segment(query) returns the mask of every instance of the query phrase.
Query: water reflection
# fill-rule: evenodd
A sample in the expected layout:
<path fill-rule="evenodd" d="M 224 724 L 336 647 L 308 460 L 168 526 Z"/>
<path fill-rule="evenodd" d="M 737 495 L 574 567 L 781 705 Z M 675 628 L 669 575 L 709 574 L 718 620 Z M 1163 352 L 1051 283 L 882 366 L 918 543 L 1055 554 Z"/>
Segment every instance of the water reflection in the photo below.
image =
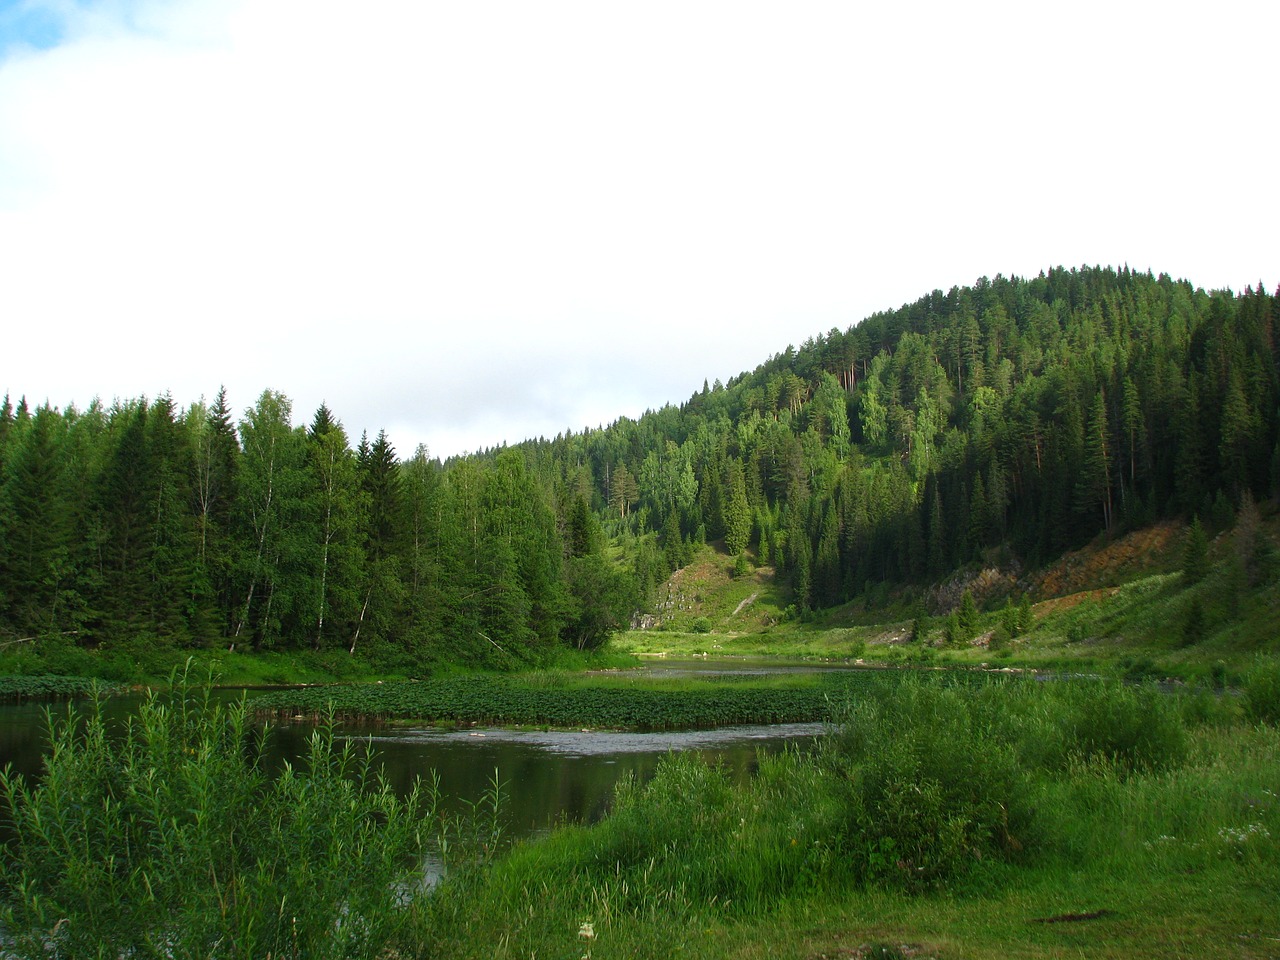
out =
<path fill-rule="evenodd" d="M 461 814 L 481 799 L 496 774 L 503 787 L 506 828 L 511 837 L 539 834 L 559 822 L 596 822 L 607 810 L 617 783 L 627 775 L 647 780 L 667 752 L 691 750 L 719 765 L 735 780 L 747 779 L 755 770 L 758 751 L 782 750 L 788 744 L 809 744 L 824 731 L 822 724 L 790 724 L 651 733 L 509 730 L 490 728 L 453 731 L 429 727 L 355 725 L 337 728 L 338 735 L 368 745 L 395 790 L 406 793 L 417 779 L 438 775 L 445 810 Z M 28 704 L 0 704 L 0 767 L 10 762 L 23 775 L 38 776 L 46 747 L 44 706 Z M 303 756 L 312 726 L 305 723 L 273 723 L 265 751 L 268 763 L 276 769 Z M 103 711 L 118 724 L 136 712 L 141 696 L 126 696 L 107 700 Z M 254 691 L 218 690 L 218 698 L 227 701 L 254 695 Z M 53 705 L 54 716 L 65 716 L 67 705 Z"/>

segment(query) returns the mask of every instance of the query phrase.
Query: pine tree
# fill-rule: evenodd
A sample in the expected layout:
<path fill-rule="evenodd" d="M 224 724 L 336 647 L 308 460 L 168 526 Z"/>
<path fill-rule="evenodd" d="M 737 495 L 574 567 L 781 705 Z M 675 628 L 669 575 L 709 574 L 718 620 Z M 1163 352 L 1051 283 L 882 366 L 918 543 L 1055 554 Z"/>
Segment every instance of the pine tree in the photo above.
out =
<path fill-rule="evenodd" d="M 54 410 L 43 406 L 37 409 L 27 429 L 14 432 L 4 471 L 0 476 L 0 610 L 21 634 L 56 633 L 66 626 L 59 619 L 59 601 L 72 576 L 70 542 L 72 532 L 67 489 L 64 485 L 64 451 L 60 436 L 63 424 Z"/>
<path fill-rule="evenodd" d="M 979 618 L 977 606 L 971 590 L 967 589 L 963 592 L 957 615 L 958 623 L 965 643 L 971 640 L 978 632 Z"/>
<path fill-rule="evenodd" d="M 1084 459 L 1076 487 L 1077 508 L 1084 513 L 1101 507 L 1103 529 L 1109 533 L 1113 527 L 1112 474 L 1112 456 L 1105 396 L 1101 391 L 1094 395 L 1085 427 Z"/>
<path fill-rule="evenodd" d="M 308 509 L 316 539 L 312 549 L 315 590 L 311 618 L 314 648 L 321 649 L 326 643 L 326 622 L 329 633 L 345 636 L 350 624 L 361 617 L 357 611 L 363 610 L 360 594 L 364 579 L 365 546 L 361 541 L 369 500 L 367 492 L 362 489 L 360 471 L 341 424 L 333 420 L 323 404 L 318 410 L 308 435 Z"/>
<path fill-rule="evenodd" d="M 1240 370 L 1233 367 L 1230 374 L 1221 412 L 1220 440 L 1218 454 L 1223 488 L 1237 501 L 1250 484 L 1250 454 L 1254 444 L 1255 420 L 1245 395 L 1243 381 Z"/>
<path fill-rule="evenodd" d="M 726 525 L 726 547 L 731 554 L 742 554 L 746 549 L 750 539 L 752 516 L 747 496 L 743 467 L 740 461 L 734 459 L 729 462 L 728 470 L 730 497 L 725 511 Z"/>
<path fill-rule="evenodd" d="M 306 433 L 291 428 L 292 403 L 283 394 L 265 390 L 254 407 L 247 410 L 239 425 L 242 448 L 234 523 L 238 548 L 235 568 L 236 590 L 231 649 L 244 637 L 261 646 L 303 642 L 307 634 L 314 636 L 315 593 L 312 578 L 314 568 L 307 560 L 319 538 L 314 534 L 314 513 L 307 509 L 308 483 Z"/>
<path fill-rule="evenodd" d="M 1188 585 L 1198 583 L 1206 577 L 1209 571 L 1208 552 L 1208 539 L 1197 515 L 1188 529 L 1183 549 L 1183 580 Z"/>
<path fill-rule="evenodd" d="M 113 635 L 120 636 L 146 631 L 148 627 L 151 536 L 150 531 L 152 477 L 148 474 L 151 461 L 146 452 L 146 428 L 147 404 L 145 400 L 112 410 L 110 422 L 117 439 L 109 453 L 97 494 L 96 511 L 101 521 L 104 538 L 101 556 L 102 579 L 97 605 L 105 617 L 101 627 Z"/>
<path fill-rule="evenodd" d="M 189 454 L 192 474 L 190 485 L 197 538 L 197 567 L 192 588 L 192 603 L 203 606 L 206 602 L 217 606 L 216 618 L 223 632 L 232 628 L 226 614 L 232 604 L 232 512 L 237 493 L 236 485 L 239 462 L 239 444 L 226 399 L 226 389 L 221 387 L 212 406 L 194 405 L 188 413 L 186 425 L 192 448 Z"/>
<path fill-rule="evenodd" d="M 928 573 L 935 578 L 941 576 L 946 568 L 946 556 L 945 521 L 939 487 L 934 483 L 932 500 L 929 514 Z"/>
<path fill-rule="evenodd" d="M 980 552 L 981 548 L 986 545 L 988 538 L 989 509 L 982 476 L 979 471 L 974 476 L 968 514 L 969 540 L 973 545 L 975 552 Z"/>
<path fill-rule="evenodd" d="M 438 604 L 432 602 L 432 597 L 442 586 L 442 509 L 439 471 L 430 461 L 428 447 L 421 443 L 404 467 L 403 526 L 407 553 L 406 588 L 407 592 L 409 641 L 418 642 L 431 632 L 437 621 Z"/>

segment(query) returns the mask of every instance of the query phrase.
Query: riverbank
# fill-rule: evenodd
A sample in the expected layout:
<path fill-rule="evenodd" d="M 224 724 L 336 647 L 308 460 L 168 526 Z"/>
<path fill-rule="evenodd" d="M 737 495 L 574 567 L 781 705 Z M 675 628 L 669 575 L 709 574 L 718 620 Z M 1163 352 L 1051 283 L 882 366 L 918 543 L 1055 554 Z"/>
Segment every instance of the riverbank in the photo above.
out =
<path fill-rule="evenodd" d="M 750 958 L 996 958 L 1278 956 L 1280 929 L 1274 894 L 1280 876 L 1280 729 L 1246 718 L 1239 702 L 1105 684 L 1017 682 L 962 689 L 916 675 L 906 687 L 852 715 L 825 751 L 769 757 L 749 783 L 730 784 L 711 767 L 671 757 L 648 784 L 624 787 L 610 816 L 596 827 L 564 827 L 541 841 L 521 844 L 484 869 L 456 878 L 416 907 L 414 933 L 402 953 L 452 958 L 544 956 Z"/>
<path fill-rule="evenodd" d="M 842 703 L 832 732 L 815 749 L 757 756 L 751 777 L 687 756 L 668 756 L 651 777 L 624 778 L 604 819 L 594 826 L 566 823 L 533 840 L 497 845 L 503 813 L 498 785 L 466 813 L 484 818 L 449 834 L 454 866 L 432 893 L 402 895 L 379 942 L 364 944 L 366 957 L 502 957 L 917 957 L 1180 957 L 1222 954 L 1248 958 L 1274 957 L 1280 931 L 1273 898 L 1280 876 L 1280 731 L 1276 728 L 1277 675 L 1230 697 L 1094 680 L 1044 683 L 1016 677 L 883 670 L 793 674 L 770 678 L 765 689 L 817 689 L 833 675 L 867 677 L 858 695 Z M 102 917 L 79 883 L 82 851 L 132 850 L 133 827 L 119 818 L 150 815 L 151 806 L 101 802 L 117 792 L 117 777 L 100 775 L 120 758 L 91 736 L 83 749 L 64 748 L 58 789 L 39 803 L 54 804 L 86 834 L 67 848 L 66 876 L 56 856 L 28 863 L 70 900 L 49 909 L 77 917 L 78 934 L 92 938 L 95 922 L 130 930 L 129 910 L 148 911 L 145 885 L 103 896 L 114 906 Z M 225 785 L 244 781 L 265 790 L 246 726 L 223 713 L 193 741 L 160 728 L 199 712 L 153 712 L 126 771 L 135 771 L 139 790 L 174 783 L 216 805 L 220 824 L 236 824 L 246 876 L 258 876 L 261 847 Z M 237 922 L 288 941 L 277 901 L 260 892 L 240 901 Z M 633 674 L 543 675 L 545 692 L 644 686 Z M 300 878 L 329 867 L 312 862 L 308 846 L 291 841 L 275 867 Z M 648 681 L 671 691 L 752 686 L 741 678 L 658 679 Z M 154 826 L 203 830 L 184 793 Z M 184 915 L 182 904 L 202 895 L 184 873 L 155 922 Z M 207 833 L 207 855 L 224 876 L 219 828 Z M 324 941 L 323 910 L 308 911 L 308 936 Z M 387 814 L 350 806 L 366 830 Z M 216 926 L 221 915 L 211 900 L 205 917 Z M 343 800 L 327 816 L 345 816 L 351 796 Z M 298 810 L 296 797 L 279 807 L 282 814 Z M 112 818 L 78 817 L 105 808 Z M 298 798 L 316 790 L 299 781 Z M 168 771 L 153 784 L 151 767 Z"/>
<path fill-rule="evenodd" d="M 460 666 L 425 660 L 419 664 L 391 663 L 341 650 L 264 651 L 232 650 L 222 646 L 193 648 L 177 647 L 157 642 L 106 640 L 91 648 L 54 640 L 0 650 L 0 677 L 61 677 L 100 681 L 108 687 L 167 687 L 176 672 L 190 671 L 192 676 L 213 676 L 219 685 L 239 687 L 299 686 L 407 680 L 469 672 Z M 543 666 L 575 671 L 614 669 L 635 665 L 638 660 L 626 653 L 611 649 L 584 653 L 566 648 L 548 652 Z"/>

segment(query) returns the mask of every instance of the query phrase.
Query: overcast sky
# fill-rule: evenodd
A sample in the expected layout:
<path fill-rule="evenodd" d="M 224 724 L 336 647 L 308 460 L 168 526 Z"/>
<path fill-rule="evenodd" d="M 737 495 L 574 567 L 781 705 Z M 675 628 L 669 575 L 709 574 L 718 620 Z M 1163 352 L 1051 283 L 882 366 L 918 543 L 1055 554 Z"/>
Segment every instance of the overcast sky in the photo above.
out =
<path fill-rule="evenodd" d="M 984 275 L 1033 275 L 1054 265 L 1123 265 L 1169 273 L 1209 289 L 1280 282 L 1275 39 L 1280 33 L 1280 4 L 1255 2 L 896 3 L 502 2 L 266 0 L 0 0 L 0 391 L 61 407 L 168 393 L 182 406 L 225 387 L 238 415 L 267 387 L 289 395 L 300 424 L 325 400 L 354 440 L 385 427 L 403 458 L 421 441 L 439 456 L 599 425 L 688 398 L 705 380 L 726 379 L 811 336 Z"/>

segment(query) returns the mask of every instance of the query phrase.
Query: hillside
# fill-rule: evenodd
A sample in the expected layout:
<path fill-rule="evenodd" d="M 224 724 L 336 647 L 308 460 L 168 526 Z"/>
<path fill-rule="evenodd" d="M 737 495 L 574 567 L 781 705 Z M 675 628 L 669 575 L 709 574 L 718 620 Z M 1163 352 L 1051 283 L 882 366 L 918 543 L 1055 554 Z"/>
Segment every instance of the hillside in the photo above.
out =
<path fill-rule="evenodd" d="M 1200 583 L 1188 584 L 1183 572 L 1187 525 L 1169 520 L 1110 539 L 1102 537 L 1035 571 L 973 565 L 943 583 L 917 589 L 904 588 L 871 607 L 851 603 L 800 623 L 772 568 L 757 568 L 736 577 L 722 545 L 709 546 L 661 585 L 656 613 L 641 617 L 616 644 L 620 649 L 646 656 L 795 656 L 875 662 L 913 661 L 1117 670 L 1136 675 L 1224 681 L 1244 674 L 1259 656 L 1280 654 L 1280 583 L 1248 571 L 1259 542 L 1262 556 L 1276 555 L 1280 522 L 1272 508 L 1248 551 L 1241 552 L 1241 524 L 1220 532 L 1209 545 L 1210 574 Z M 944 621 L 967 589 L 984 612 L 972 637 L 962 644 L 947 643 Z M 1013 598 L 1027 596 L 1033 624 L 1014 638 L 1001 633 Z M 1191 609 L 1199 607 L 1199 621 L 1192 621 Z M 922 635 L 912 637 L 919 622 Z"/>
<path fill-rule="evenodd" d="M 1032 278 L 985 277 L 786 348 L 756 368 L 635 419 L 440 463 L 421 450 L 402 460 L 384 434 L 352 444 L 336 414 L 322 404 L 303 426 L 286 395 L 268 390 L 237 419 L 219 392 L 213 403 L 180 408 L 168 395 L 66 409 L 0 404 L 0 643 L 119 652 L 126 662 L 147 651 L 208 647 L 354 658 L 415 674 L 436 663 L 509 668 L 597 648 L 631 618 L 697 610 L 697 630 L 784 631 L 824 624 L 872 636 L 867 625 L 952 616 L 968 587 L 990 606 L 1007 594 L 1042 599 L 1118 585 L 1175 568 L 1173 538 L 1196 517 L 1218 538 L 1280 496 L 1280 372 L 1276 299 L 1262 290 L 1208 292 L 1167 276 L 1095 267 L 1051 270 Z M 1192 647 L 1215 634 L 1219 597 L 1206 595 L 1195 610 L 1169 610 L 1195 619 Z M 714 572 L 697 561 L 708 543 L 719 545 L 729 583 L 709 591 L 697 585 Z M 1270 589 L 1272 566 L 1249 561 L 1244 596 Z M 1240 650 L 1265 639 L 1259 631 L 1232 628 Z M 1236 602 L 1223 622 L 1237 622 L 1248 605 Z"/>

